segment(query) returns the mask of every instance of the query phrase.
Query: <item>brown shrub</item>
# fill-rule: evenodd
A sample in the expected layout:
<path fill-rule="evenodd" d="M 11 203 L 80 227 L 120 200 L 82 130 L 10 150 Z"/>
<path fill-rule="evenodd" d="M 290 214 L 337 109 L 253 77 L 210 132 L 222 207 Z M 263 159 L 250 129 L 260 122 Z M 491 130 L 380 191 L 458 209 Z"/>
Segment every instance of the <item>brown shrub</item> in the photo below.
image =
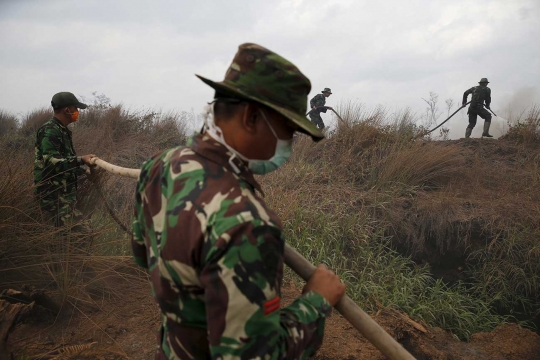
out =
<path fill-rule="evenodd" d="M 539 145 L 540 143 L 540 105 L 536 104 L 526 110 L 524 110 L 519 114 L 509 120 L 509 128 L 507 133 L 500 138 L 502 139 L 514 141 L 520 144 Z"/>
<path fill-rule="evenodd" d="M 43 107 L 29 112 L 23 117 L 19 131 L 21 132 L 23 136 L 34 137 L 37 129 L 47 121 L 53 117 L 53 111 L 51 107 Z"/>
<path fill-rule="evenodd" d="M 0 109 L 0 138 L 10 133 L 14 133 L 18 128 L 18 122 L 16 116 L 7 111 Z"/>

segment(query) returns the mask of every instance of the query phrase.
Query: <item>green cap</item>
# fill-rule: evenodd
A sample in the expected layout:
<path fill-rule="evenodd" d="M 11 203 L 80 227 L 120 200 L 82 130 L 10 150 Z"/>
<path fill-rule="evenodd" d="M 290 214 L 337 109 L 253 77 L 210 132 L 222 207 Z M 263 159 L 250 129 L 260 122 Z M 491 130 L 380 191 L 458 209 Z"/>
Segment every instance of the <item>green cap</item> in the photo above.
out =
<path fill-rule="evenodd" d="M 489 83 L 488 79 L 487 78 L 483 78 L 478 82 L 481 83 Z"/>
<path fill-rule="evenodd" d="M 331 89 L 329 88 L 324 88 L 323 92 L 322 90 L 321 93 L 328 92 L 331 94 L 332 94 Z"/>
<path fill-rule="evenodd" d="M 250 100 L 270 107 L 298 126 L 300 131 L 310 136 L 316 141 L 323 139 L 324 135 L 305 115 L 307 108 L 307 97 L 311 89 L 311 84 L 308 78 L 292 63 L 275 53 L 261 46 L 251 43 L 245 43 L 240 46 L 222 82 L 215 82 L 198 75 L 195 75 L 222 95 Z"/>
<path fill-rule="evenodd" d="M 52 107 L 55 109 L 61 108 L 69 106 L 74 106 L 80 109 L 86 109 L 87 105 L 80 102 L 73 93 L 69 92 L 60 92 L 55 94 L 52 98 L 51 103 Z"/>

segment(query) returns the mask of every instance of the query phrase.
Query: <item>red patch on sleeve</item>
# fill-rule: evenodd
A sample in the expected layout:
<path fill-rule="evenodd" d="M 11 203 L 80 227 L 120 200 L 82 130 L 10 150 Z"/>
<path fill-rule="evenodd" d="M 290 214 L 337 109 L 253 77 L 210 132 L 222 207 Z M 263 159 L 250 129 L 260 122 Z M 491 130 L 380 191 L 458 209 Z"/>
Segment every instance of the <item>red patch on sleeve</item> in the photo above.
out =
<path fill-rule="evenodd" d="M 279 296 L 275 298 L 268 301 L 264 304 L 264 315 L 267 315 L 279 309 L 280 307 L 280 302 L 281 298 Z"/>

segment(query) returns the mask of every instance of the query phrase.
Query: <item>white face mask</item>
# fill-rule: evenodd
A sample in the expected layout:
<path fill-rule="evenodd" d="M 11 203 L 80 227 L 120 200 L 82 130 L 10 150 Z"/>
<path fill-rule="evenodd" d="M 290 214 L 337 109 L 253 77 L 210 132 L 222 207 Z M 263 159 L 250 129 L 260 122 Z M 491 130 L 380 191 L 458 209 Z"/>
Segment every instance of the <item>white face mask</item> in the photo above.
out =
<path fill-rule="evenodd" d="M 274 154 L 270 159 L 266 160 L 249 159 L 244 156 L 228 145 L 225 141 L 222 130 L 214 123 L 214 107 L 212 102 L 205 109 L 205 124 L 206 132 L 223 145 L 234 155 L 229 159 L 229 163 L 236 173 L 240 173 L 240 171 L 233 161 L 234 158 L 237 157 L 247 162 L 250 169 L 254 174 L 263 175 L 275 170 L 285 163 L 289 158 L 292 152 L 292 147 L 293 139 L 285 140 L 279 139 L 276 133 L 268 121 L 264 112 L 260 110 L 265 121 L 276 139 L 276 148 Z"/>

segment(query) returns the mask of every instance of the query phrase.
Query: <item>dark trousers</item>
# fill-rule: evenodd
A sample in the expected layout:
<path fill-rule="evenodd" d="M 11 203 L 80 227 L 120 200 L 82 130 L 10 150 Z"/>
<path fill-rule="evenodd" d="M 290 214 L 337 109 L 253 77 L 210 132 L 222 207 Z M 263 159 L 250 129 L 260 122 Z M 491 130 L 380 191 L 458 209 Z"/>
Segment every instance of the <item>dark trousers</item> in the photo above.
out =
<path fill-rule="evenodd" d="M 317 128 L 322 129 L 326 128 L 325 127 L 325 125 L 320 115 L 321 114 L 316 111 L 313 111 L 313 112 L 309 114 L 309 116 L 311 120 L 311 122 L 317 126 Z"/>
<path fill-rule="evenodd" d="M 492 118 L 491 114 L 489 111 L 482 107 L 469 107 L 468 113 L 469 119 L 469 123 L 468 128 L 473 129 L 475 126 L 477 122 L 477 116 L 479 116 L 487 122 L 491 122 L 491 118 Z"/>

